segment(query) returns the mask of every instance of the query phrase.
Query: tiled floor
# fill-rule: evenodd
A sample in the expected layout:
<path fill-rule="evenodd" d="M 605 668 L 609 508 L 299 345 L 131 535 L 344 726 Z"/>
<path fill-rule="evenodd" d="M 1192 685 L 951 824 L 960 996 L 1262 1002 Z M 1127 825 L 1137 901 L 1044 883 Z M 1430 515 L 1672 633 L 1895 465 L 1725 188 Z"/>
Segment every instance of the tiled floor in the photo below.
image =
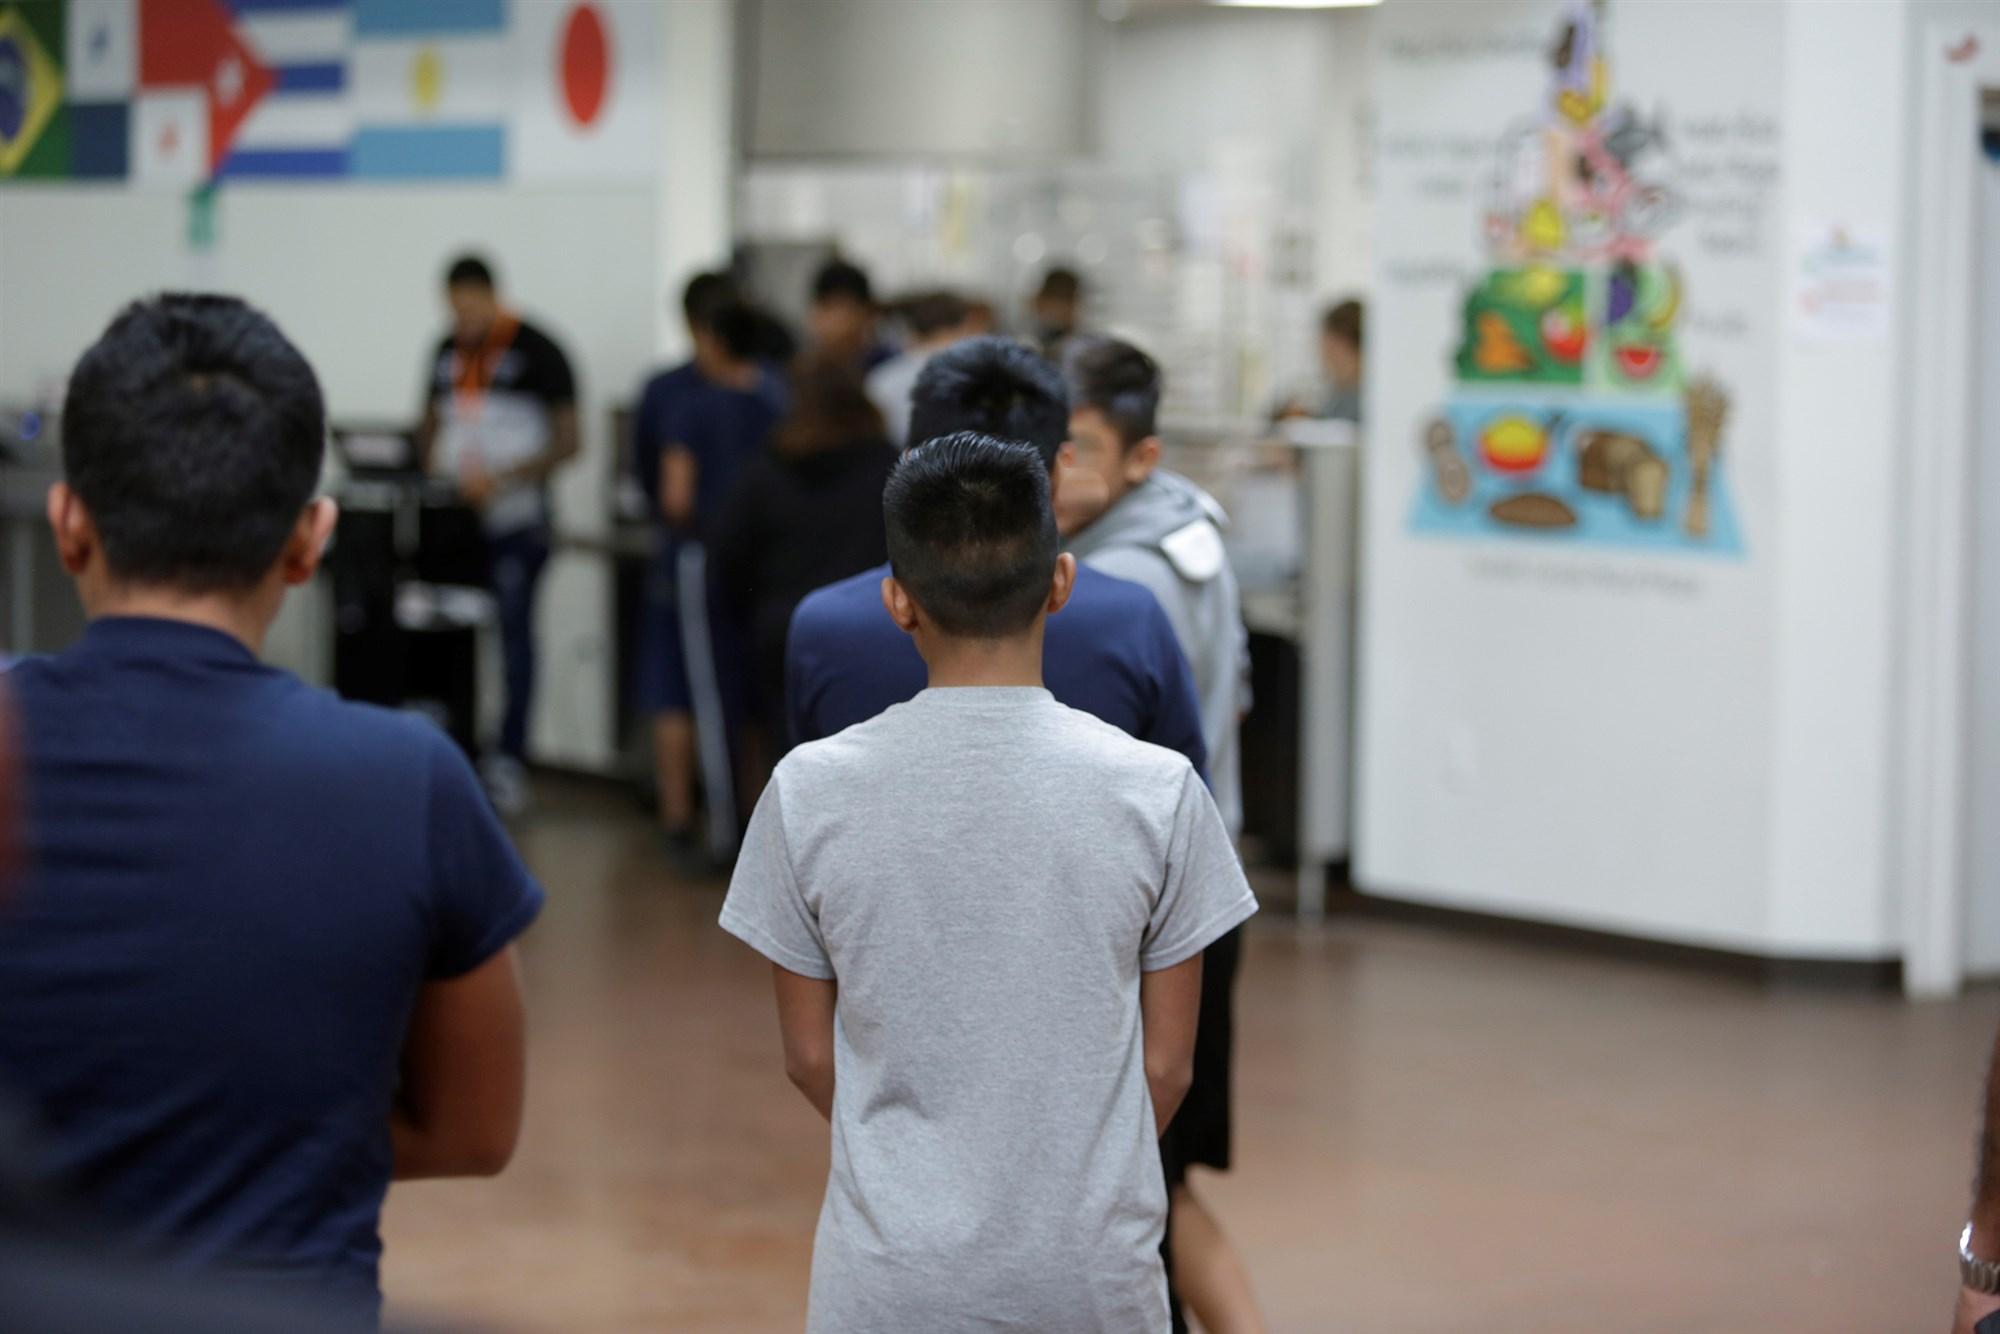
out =
<path fill-rule="evenodd" d="M 1239 1170 L 1209 1186 L 1211 1201 L 1243 1246 L 1276 1331 L 1824 1332 L 1943 1334 L 1954 1289 L 1951 1243 L 1964 1211 L 1978 1087 L 2000 1010 L 1992 992 L 1949 1004 L 1908 1005 L 1893 997 L 1785 991 L 1402 926 L 1352 922 L 1303 933 L 1273 913 L 1255 925 L 1239 994 Z M 810 1241 L 826 1162 L 825 1128 L 782 1077 L 764 964 L 713 926 L 721 888 L 674 883 L 664 872 L 635 809 L 601 794 L 557 793 L 523 839 L 553 899 L 527 950 L 534 1022 L 529 1125 L 515 1166 L 498 1181 L 401 1186 L 390 1198 L 386 1280 L 393 1312 L 454 1314 L 508 1331 L 797 1331 L 801 1326 Z"/>

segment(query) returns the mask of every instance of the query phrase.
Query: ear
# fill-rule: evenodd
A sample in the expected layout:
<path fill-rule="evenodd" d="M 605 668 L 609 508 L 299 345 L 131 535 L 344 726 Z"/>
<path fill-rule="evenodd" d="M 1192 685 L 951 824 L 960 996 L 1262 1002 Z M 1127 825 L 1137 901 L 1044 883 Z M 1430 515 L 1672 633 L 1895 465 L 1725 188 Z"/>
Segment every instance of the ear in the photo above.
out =
<path fill-rule="evenodd" d="M 1072 595 L 1077 574 L 1077 561 L 1072 553 L 1065 552 L 1059 555 L 1052 577 L 1049 597 L 1045 607 L 1046 613 L 1052 615 L 1061 611 Z"/>
<path fill-rule="evenodd" d="M 886 575 L 881 582 L 881 593 L 883 604 L 893 622 L 905 633 L 914 635 L 919 626 L 919 615 L 916 603 L 895 577 Z"/>
<path fill-rule="evenodd" d="M 294 587 L 308 583 L 316 573 L 338 521 L 338 506 L 332 499 L 318 498 L 307 505 L 286 545 L 280 561 L 284 582 Z"/>
<path fill-rule="evenodd" d="M 46 514 L 53 533 L 59 557 L 65 571 L 72 576 L 81 575 L 101 546 L 94 521 L 75 492 L 64 481 L 51 484 L 46 501 Z"/>
<path fill-rule="evenodd" d="M 1162 444 L 1158 436 L 1152 435 L 1138 442 L 1125 452 L 1123 458 L 1123 470 L 1126 481 L 1135 485 L 1146 480 L 1159 465 L 1162 453 Z"/>

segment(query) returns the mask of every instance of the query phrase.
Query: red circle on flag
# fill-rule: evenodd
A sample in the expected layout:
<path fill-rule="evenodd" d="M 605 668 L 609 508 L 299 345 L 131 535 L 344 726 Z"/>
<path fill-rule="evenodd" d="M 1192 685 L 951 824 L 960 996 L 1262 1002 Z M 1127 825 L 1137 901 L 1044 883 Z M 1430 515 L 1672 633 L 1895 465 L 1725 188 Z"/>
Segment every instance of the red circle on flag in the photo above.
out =
<path fill-rule="evenodd" d="M 605 28 L 594 6 L 586 3 L 573 8 L 565 23 L 561 45 L 560 76 L 564 103 L 575 122 L 582 127 L 591 125 L 603 108 L 610 82 L 611 60 L 609 43 Z"/>

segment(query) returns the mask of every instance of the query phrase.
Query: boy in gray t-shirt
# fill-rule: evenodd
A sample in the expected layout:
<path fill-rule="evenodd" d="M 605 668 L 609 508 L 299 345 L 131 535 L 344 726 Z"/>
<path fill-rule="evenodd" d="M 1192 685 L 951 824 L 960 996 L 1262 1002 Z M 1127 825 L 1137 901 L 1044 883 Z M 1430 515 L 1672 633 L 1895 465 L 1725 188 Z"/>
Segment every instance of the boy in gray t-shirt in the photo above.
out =
<path fill-rule="evenodd" d="M 788 1074 L 833 1126 L 832 1167 L 815 1245 L 808 1330 L 911 1334 L 1000 1329 L 1107 1334 L 1166 1331 L 1170 1320 L 1159 1250 L 1167 1203 L 1155 1140 L 1187 1090 L 1205 946 L 1253 914 L 1256 906 L 1214 802 L 1186 759 L 1056 703 L 1039 682 L 1043 624 L 1068 598 L 1075 561 L 1059 553 L 1046 469 L 1032 449 L 966 433 L 933 441 L 905 455 L 883 497 L 893 576 L 884 581 L 884 606 L 924 655 L 932 688 L 873 719 L 791 753 L 778 768 L 753 817 L 720 921 L 774 963 Z"/>

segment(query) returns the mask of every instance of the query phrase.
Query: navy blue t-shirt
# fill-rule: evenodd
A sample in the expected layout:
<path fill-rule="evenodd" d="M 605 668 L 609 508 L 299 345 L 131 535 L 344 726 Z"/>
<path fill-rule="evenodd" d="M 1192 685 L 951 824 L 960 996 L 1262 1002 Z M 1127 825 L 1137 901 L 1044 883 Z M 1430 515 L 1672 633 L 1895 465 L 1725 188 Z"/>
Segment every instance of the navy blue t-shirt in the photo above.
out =
<path fill-rule="evenodd" d="M 695 512 L 697 527 L 718 515 L 744 462 L 758 454 L 784 411 L 784 393 L 776 375 L 761 371 L 755 388 L 744 390 L 710 382 L 691 362 L 656 375 L 648 382 L 634 420 L 633 459 L 638 481 L 658 517 L 660 464 L 668 448 L 679 446 L 693 454 L 697 465 Z"/>
<path fill-rule="evenodd" d="M 1192 674 L 1170 622 L 1150 590 L 1080 564 L 1070 602 L 1047 622 L 1044 646 L 1044 683 L 1059 702 L 1091 714 L 1137 738 L 1182 753 L 1205 775 L 1207 758 Z M 786 652 L 786 716 L 794 745 L 822 739 L 915 697 L 927 684 L 927 670 L 910 637 L 893 623 L 881 602 L 880 586 L 890 567 L 883 565 L 809 594 L 793 613 Z"/>
<path fill-rule="evenodd" d="M 389 1123 L 407 1024 L 423 984 L 468 973 L 522 933 L 544 901 L 456 747 L 428 722 L 340 700 L 260 662 L 237 639 L 184 621 L 99 619 L 68 652 L 18 663 L 6 676 L 21 728 L 28 874 L 0 929 L 0 1089 L 34 1117 L 44 1155 L 36 1171 L 123 1235 L 185 1266 L 241 1269 L 301 1283 L 371 1312 L 378 1304 L 379 1212 L 393 1172 Z"/>

